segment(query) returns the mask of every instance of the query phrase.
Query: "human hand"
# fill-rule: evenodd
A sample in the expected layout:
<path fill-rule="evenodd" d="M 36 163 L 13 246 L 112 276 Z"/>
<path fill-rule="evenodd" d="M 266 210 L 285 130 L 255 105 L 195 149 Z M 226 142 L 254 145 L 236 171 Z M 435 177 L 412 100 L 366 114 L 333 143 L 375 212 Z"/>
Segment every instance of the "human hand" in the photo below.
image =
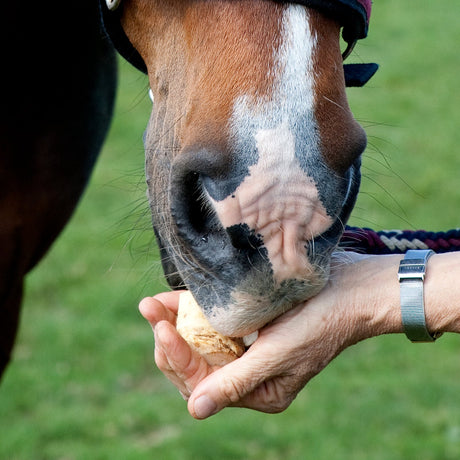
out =
<path fill-rule="evenodd" d="M 179 292 L 164 293 L 143 300 L 140 305 L 140 311 L 153 327 L 155 338 L 155 360 L 159 368 L 188 401 L 188 409 L 191 415 L 199 419 L 205 418 L 228 406 L 245 407 L 269 413 L 281 412 L 289 406 L 300 390 L 336 356 L 345 348 L 367 337 L 382 333 L 399 331 L 401 326 L 394 307 L 399 305 L 397 279 L 394 272 L 400 257 L 363 257 L 355 255 L 349 256 L 346 263 L 342 259 L 333 265 L 330 281 L 324 290 L 314 298 L 292 309 L 259 331 L 259 337 L 243 356 L 221 368 L 209 366 L 180 336 L 175 329 Z"/>

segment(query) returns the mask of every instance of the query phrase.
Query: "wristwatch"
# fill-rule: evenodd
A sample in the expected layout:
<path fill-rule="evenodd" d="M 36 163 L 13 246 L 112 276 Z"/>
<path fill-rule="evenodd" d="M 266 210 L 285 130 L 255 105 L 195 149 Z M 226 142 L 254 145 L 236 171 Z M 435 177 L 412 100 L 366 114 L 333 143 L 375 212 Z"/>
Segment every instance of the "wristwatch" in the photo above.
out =
<path fill-rule="evenodd" d="M 406 336 L 413 342 L 434 342 L 442 333 L 431 334 L 426 327 L 424 304 L 424 281 L 426 270 L 426 264 L 428 260 L 435 252 L 431 250 L 408 250 L 405 255 L 404 259 L 400 263 L 398 273 L 398 278 L 400 285 L 400 292 L 402 323 Z"/>

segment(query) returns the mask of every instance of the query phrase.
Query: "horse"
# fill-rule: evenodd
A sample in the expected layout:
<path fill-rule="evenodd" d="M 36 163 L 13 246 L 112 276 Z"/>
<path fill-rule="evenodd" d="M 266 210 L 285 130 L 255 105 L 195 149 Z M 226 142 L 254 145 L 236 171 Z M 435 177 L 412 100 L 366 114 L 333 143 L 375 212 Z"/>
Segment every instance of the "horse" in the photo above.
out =
<path fill-rule="evenodd" d="M 366 133 L 353 116 L 347 101 L 340 32 L 347 44 L 347 55 L 357 39 L 366 37 L 371 2 L 350 0 L 285 2 L 264 0 L 108 0 L 102 4 L 105 27 L 119 53 L 148 75 L 154 103 L 144 137 L 149 204 L 166 278 L 173 289 L 189 288 L 215 329 L 227 336 L 244 336 L 252 333 L 298 303 L 313 296 L 323 288 L 329 277 L 331 256 L 338 243 L 357 196 L 360 180 L 360 158 L 366 146 Z"/>
<path fill-rule="evenodd" d="M 71 3 L 51 1 L 36 3 L 6 2 L 2 10 L 4 20 L 0 31 L 4 66 L 1 77 L 3 92 L 0 107 L 0 367 L 0 376 L 9 362 L 18 325 L 24 277 L 38 262 L 49 248 L 70 217 L 85 187 L 109 127 L 113 108 L 117 81 L 116 54 L 102 27 L 99 5 L 96 1 Z"/>
<path fill-rule="evenodd" d="M 150 207 L 165 274 L 171 288 L 190 288 L 216 329 L 233 336 L 249 334 L 289 308 L 319 291 L 327 280 L 331 254 L 341 235 L 358 192 L 360 156 L 366 145 L 365 133 L 353 117 L 347 102 L 344 84 L 362 85 L 376 69 L 360 67 L 343 69 L 339 37 L 341 28 L 348 54 L 357 40 L 366 36 L 370 10 L 370 0 L 306 0 L 294 3 L 265 0 L 97 0 L 75 4 L 54 1 L 26 6 L 7 1 L 2 29 L 3 57 L 9 68 L 2 73 L 4 91 L 0 113 L 0 249 L 0 375 L 8 364 L 18 325 L 24 277 L 38 263 L 67 222 L 81 196 L 109 128 L 116 89 L 116 59 L 113 46 L 136 67 L 148 73 L 155 103 L 145 135 L 146 171 Z"/>

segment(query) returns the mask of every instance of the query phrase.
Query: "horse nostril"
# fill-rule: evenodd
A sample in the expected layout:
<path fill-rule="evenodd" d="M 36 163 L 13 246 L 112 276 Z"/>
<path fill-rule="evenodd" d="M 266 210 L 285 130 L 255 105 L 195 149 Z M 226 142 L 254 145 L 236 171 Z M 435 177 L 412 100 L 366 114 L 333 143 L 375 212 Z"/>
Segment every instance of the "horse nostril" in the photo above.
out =
<path fill-rule="evenodd" d="M 212 153 L 207 150 L 183 152 L 174 162 L 171 178 L 170 191 L 172 217 L 180 237 L 187 241 L 195 250 L 220 251 L 224 248 L 230 251 L 235 250 L 249 253 L 258 252 L 263 244 L 261 236 L 256 234 L 247 224 L 241 223 L 228 226 L 220 220 L 224 216 L 217 213 L 213 203 L 221 202 L 232 195 L 247 173 L 246 170 L 230 169 L 224 153 L 218 152 Z"/>
<path fill-rule="evenodd" d="M 173 164 L 173 177 L 182 177 L 186 174 L 194 173 L 198 174 L 201 187 L 209 197 L 216 201 L 220 201 L 233 194 L 237 187 L 249 173 L 248 169 L 249 165 L 244 162 L 241 164 L 232 160 L 232 156 L 230 150 L 217 148 L 213 149 L 202 148 L 198 149 L 187 148 L 183 150 Z"/>
<path fill-rule="evenodd" d="M 203 244 L 209 240 L 209 233 L 221 233 L 222 227 L 210 202 L 209 197 L 215 198 L 224 180 L 227 164 L 225 160 L 225 154 L 219 151 L 187 148 L 175 159 L 172 167 L 170 189 L 171 211 L 180 235 L 192 242 Z"/>
<path fill-rule="evenodd" d="M 214 249 L 222 250 L 231 248 L 249 253 L 258 252 L 263 245 L 262 237 L 256 234 L 248 225 L 243 223 L 224 228 L 204 189 L 201 175 L 195 172 L 189 172 L 180 178 L 174 178 L 171 185 L 171 213 L 179 236 L 189 243 L 196 250 L 209 252 L 206 257 L 215 257 Z"/>
<path fill-rule="evenodd" d="M 201 182 L 200 175 L 195 172 L 189 172 L 177 178 L 171 183 L 171 208 L 173 217 L 180 234 L 187 237 L 187 239 L 193 238 L 195 240 L 201 239 L 201 241 L 207 240 L 207 234 L 211 226 L 210 222 L 214 219 L 214 213 L 207 200 L 204 193 Z"/>

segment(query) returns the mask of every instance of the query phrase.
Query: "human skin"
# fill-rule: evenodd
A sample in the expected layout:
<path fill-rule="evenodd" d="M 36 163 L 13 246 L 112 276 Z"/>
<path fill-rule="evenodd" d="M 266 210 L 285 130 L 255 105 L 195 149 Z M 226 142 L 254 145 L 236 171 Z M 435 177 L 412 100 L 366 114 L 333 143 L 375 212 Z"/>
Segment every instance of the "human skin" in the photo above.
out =
<path fill-rule="evenodd" d="M 196 419 L 204 419 L 229 406 L 243 407 L 270 413 L 281 412 L 288 407 L 302 388 L 344 349 L 364 339 L 383 334 L 403 332 L 400 309 L 398 267 L 403 255 L 379 256 L 364 256 L 348 253 L 334 256 L 330 279 L 327 285 L 317 296 L 287 312 L 259 331 L 259 338 L 242 357 L 221 368 L 209 366 L 204 359 L 191 349 L 175 329 L 179 292 L 166 292 L 144 299 L 139 306 L 141 313 L 153 328 L 155 340 L 155 360 L 158 367 L 188 401 L 188 411 Z M 460 274 L 460 253 L 432 255 L 427 264 L 427 272 L 424 285 L 426 322 L 429 332 L 460 332 L 460 286 L 457 279 Z"/>

